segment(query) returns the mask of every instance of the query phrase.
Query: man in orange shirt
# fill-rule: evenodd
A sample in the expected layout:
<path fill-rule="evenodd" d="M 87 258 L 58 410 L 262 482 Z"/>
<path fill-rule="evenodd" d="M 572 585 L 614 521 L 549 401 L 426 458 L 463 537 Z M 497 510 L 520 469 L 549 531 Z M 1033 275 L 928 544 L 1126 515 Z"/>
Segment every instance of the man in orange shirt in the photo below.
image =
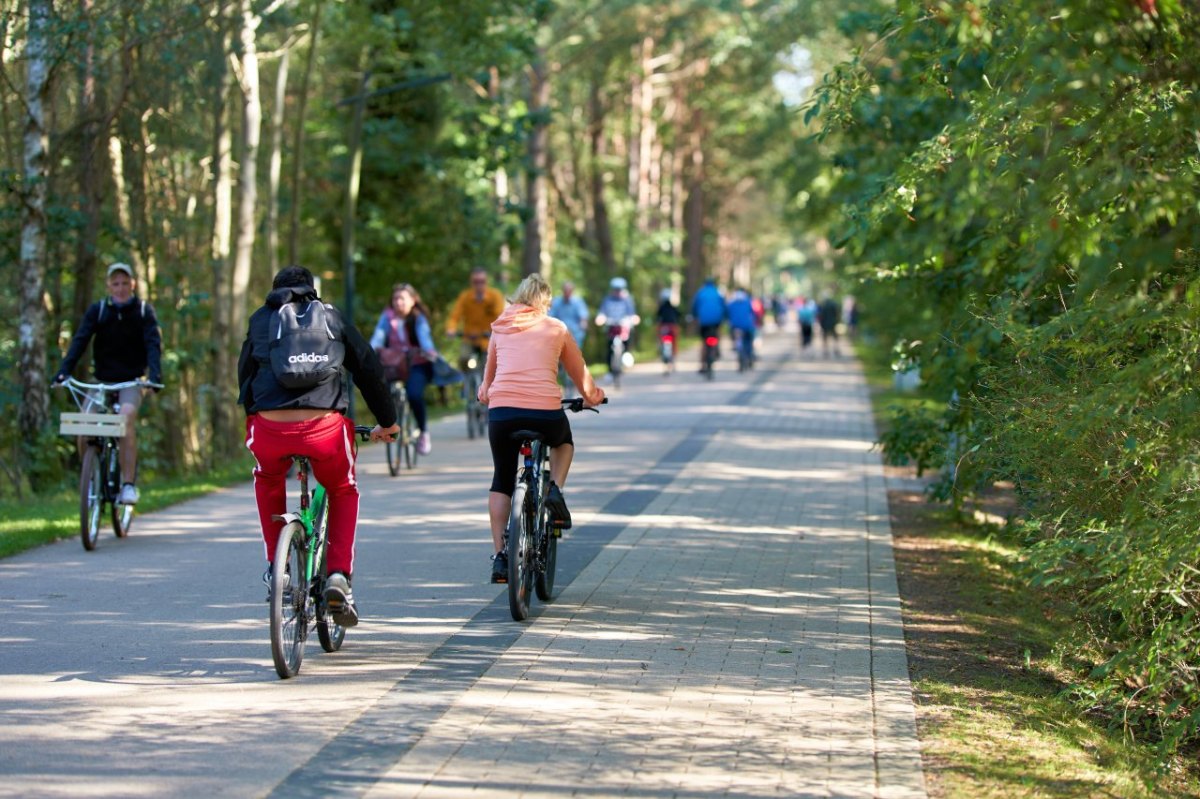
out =
<path fill-rule="evenodd" d="M 453 306 L 446 323 L 446 333 L 451 336 L 458 335 L 461 329 L 465 344 L 481 355 L 486 350 L 488 337 L 491 331 L 491 325 L 502 313 L 506 304 L 503 294 L 497 289 L 488 285 L 488 273 L 483 267 L 476 267 L 471 272 L 470 278 L 471 286 L 460 293 Z"/>
<path fill-rule="evenodd" d="M 513 302 L 493 324 L 484 377 L 477 394 L 479 401 L 488 405 L 488 428 L 494 471 L 489 497 L 489 516 L 494 548 L 492 583 L 507 582 L 508 564 L 503 539 L 515 485 L 519 443 L 511 435 L 520 429 L 541 432 L 550 451 L 551 482 L 545 501 L 554 525 L 564 530 L 571 527 L 571 519 L 562 492 L 575 450 L 569 423 L 561 404 L 561 392 L 557 379 L 560 361 L 584 399 L 586 408 L 601 404 L 606 394 L 594 384 L 577 344 L 564 323 L 547 315 L 553 294 L 543 277 L 533 273 L 520 284 L 512 298 Z"/>

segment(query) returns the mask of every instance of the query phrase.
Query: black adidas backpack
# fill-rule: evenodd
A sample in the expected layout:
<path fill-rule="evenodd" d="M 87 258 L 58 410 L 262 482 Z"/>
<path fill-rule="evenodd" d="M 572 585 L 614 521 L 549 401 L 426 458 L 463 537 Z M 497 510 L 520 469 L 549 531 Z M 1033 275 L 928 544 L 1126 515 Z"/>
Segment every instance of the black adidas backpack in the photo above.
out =
<path fill-rule="evenodd" d="M 269 355 L 273 373 L 280 385 L 289 389 L 309 389 L 330 381 L 334 376 L 339 378 L 345 355 L 345 345 L 331 330 L 328 317 L 333 311 L 317 299 L 307 303 L 285 302 L 273 316 L 270 327 Z"/>

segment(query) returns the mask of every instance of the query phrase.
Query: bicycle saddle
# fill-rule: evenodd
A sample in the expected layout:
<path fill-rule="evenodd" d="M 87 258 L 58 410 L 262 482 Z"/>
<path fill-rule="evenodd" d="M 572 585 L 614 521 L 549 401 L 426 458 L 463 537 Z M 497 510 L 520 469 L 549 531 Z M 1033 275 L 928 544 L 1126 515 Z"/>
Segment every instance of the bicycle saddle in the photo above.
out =
<path fill-rule="evenodd" d="M 542 433 L 536 431 L 526 430 L 518 430 L 510 434 L 510 439 L 518 441 L 542 441 L 544 437 Z"/>

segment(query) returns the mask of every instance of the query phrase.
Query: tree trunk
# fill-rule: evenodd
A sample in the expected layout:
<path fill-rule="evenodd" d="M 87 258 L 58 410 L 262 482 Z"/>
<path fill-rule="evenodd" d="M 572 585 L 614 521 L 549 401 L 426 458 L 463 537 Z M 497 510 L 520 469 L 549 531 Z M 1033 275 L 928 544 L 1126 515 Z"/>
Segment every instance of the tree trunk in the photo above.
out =
<path fill-rule="evenodd" d="M 687 196 L 684 207 L 685 249 L 687 268 L 687 296 L 691 297 L 703 282 L 707 274 L 704 253 L 704 187 L 705 167 L 703 147 L 703 118 L 701 110 L 693 109 L 690 122 L 689 139 L 689 169 L 687 177 Z"/>
<path fill-rule="evenodd" d="M 605 194 L 605 161 L 607 154 L 607 140 L 604 129 L 605 111 L 600 92 L 599 77 L 594 77 L 590 87 L 589 110 L 589 126 L 593 225 L 599 259 L 605 275 L 611 278 L 616 274 L 615 256 Z"/>
<path fill-rule="evenodd" d="M 98 106 L 96 88 L 95 31 L 92 19 L 94 0 L 80 0 L 80 6 L 83 47 L 80 80 L 80 96 L 79 115 L 80 147 L 78 169 L 78 185 L 81 201 L 82 225 L 76 247 L 75 282 L 72 316 L 75 320 L 81 319 L 91 301 L 97 270 L 97 245 L 100 227 L 100 200 L 101 190 L 99 174 L 100 141 L 103 135 L 100 123 L 103 112 Z"/>
<path fill-rule="evenodd" d="M 233 185 L 232 170 L 232 136 L 228 122 L 231 79 L 228 68 L 227 56 L 231 47 L 231 37 L 226 19 L 218 17 L 221 33 L 218 38 L 219 50 L 213 57 L 221 66 L 214 105 L 213 176 L 213 227 L 211 245 L 211 257 L 213 273 L 212 340 L 213 375 L 210 396 L 213 439 L 210 451 L 215 463 L 233 451 L 235 444 L 234 409 L 228 398 L 229 388 L 236 382 L 235 367 L 232 351 L 230 284 L 230 266 L 229 261 L 231 246 Z"/>
<path fill-rule="evenodd" d="M 241 68 L 239 76 L 242 97 L 241 162 L 239 167 L 237 237 L 232 274 L 230 298 L 231 307 L 230 334 L 240 340 L 248 315 L 248 294 L 256 235 L 257 201 L 257 162 L 260 144 L 262 115 L 256 33 L 261 20 L 255 13 L 250 0 L 242 0 L 240 37 L 241 47 Z M 232 352 L 237 342 L 232 338 L 223 344 Z M 228 391 L 228 387 L 222 386 L 222 391 Z"/>
<path fill-rule="evenodd" d="M 509 212 L 509 179 L 507 171 L 503 164 L 498 164 L 493 179 L 493 193 L 497 217 L 501 218 Z M 508 278 L 508 269 L 511 263 L 512 254 L 508 240 L 506 238 L 500 242 L 498 255 L 499 271 L 498 277 L 502 285 L 506 285 Z M 499 69 L 494 65 L 489 67 L 488 96 L 492 103 L 500 103 L 500 88 Z"/>
<path fill-rule="evenodd" d="M 547 122 L 550 88 L 544 50 L 540 49 L 529 70 L 530 82 L 530 112 L 534 121 L 528 144 L 526 174 L 526 206 L 527 210 L 522 258 L 522 274 L 544 273 L 543 237 L 547 222 L 547 198 L 546 183 L 548 127 Z"/>
<path fill-rule="evenodd" d="M 26 79 L 22 221 L 20 249 L 20 300 L 17 363 L 22 399 L 18 415 L 18 425 L 27 453 L 31 453 L 48 420 L 48 402 L 45 335 L 46 315 L 43 297 L 45 270 L 47 185 L 49 170 L 49 139 L 45 116 L 50 84 L 50 58 L 49 27 L 52 10 L 52 0 L 30 0 L 28 34 L 26 45 L 27 70 Z"/>
<path fill-rule="evenodd" d="M 298 264 L 299 253 L 300 219 L 302 201 L 302 166 L 304 162 L 303 152 L 307 102 L 311 78 L 316 57 L 322 11 L 325 0 L 317 0 L 314 5 L 312 18 L 310 24 L 310 41 L 303 74 L 297 97 L 297 104 L 294 137 L 291 158 L 291 205 L 287 255 L 287 264 Z"/>
<path fill-rule="evenodd" d="M 649 232 L 652 201 L 652 175 L 654 142 L 656 138 L 656 128 L 653 116 L 654 100 L 653 75 L 653 62 L 654 39 L 646 36 L 641 43 L 641 62 L 639 66 L 641 92 L 638 97 L 639 105 L 634 109 L 638 116 L 637 162 L 636 187 L 634 193 L 636 212 L 636 231 L 643 234 Z"/>
<path fill-rule="evenodd" d="M 367 90 L 371 73 L 366 69 L 367 57 L 365 52 L 360 60 L 363 67 L 357 97 L 355 102 L 349 149 L 351 158 L 347 181 L 342 234 L 342 260 L 344 284 L 344 316 L 353 324 L 356 287 L 355 252 L 355 242 L 357 207 L 360 189 L 363 146 L 362 141 L 362 132 Z"/>
<path fill-rule="evenodd" d="M 274 101 L 270 128 L 271 134 L 269 160 L 268 195 L 266 226 L 267 246 L 267 258 L 270 274 L 274 275 L 279 270 L 279 201 L 282 161 L 282 148 L 284 113 L 290 57 L 290 48 L 286 48 L 280 56 L 276 77 Z"/>

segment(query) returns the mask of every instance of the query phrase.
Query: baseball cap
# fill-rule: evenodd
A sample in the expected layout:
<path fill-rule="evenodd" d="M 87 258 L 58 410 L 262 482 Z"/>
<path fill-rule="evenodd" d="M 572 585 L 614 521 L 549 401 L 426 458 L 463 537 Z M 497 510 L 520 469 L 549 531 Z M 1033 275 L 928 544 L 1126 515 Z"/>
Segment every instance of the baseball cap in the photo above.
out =
<path fill-rule="evenodd" d="M 610 282 L 610 288 L 616 290 L 623 290 L 627 288 L 627 283 L 625 279 L 621 277 L 614 277 Z"/>
<path fill-rule="evenodd" d="M 110 277 L 117 271 L 125 272 L 131 279 L 134 278 L 134 272 L 132 267 L 126 263 L 116 262 L 109 266 L 107 270 L 106 277 Z"/>

